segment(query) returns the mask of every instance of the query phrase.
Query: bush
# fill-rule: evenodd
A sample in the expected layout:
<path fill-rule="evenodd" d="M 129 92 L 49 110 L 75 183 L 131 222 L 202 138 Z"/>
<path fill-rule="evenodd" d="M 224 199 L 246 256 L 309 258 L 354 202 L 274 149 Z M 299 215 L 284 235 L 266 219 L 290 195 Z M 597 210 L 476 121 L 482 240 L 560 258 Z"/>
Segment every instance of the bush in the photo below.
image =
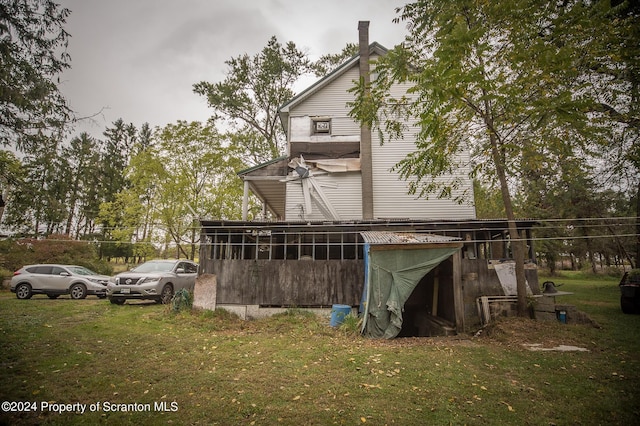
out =
<path fill-rule="evenodd" d="M 112 269 L 109 264 L 98 257 L 96 244 L 90 242 L 73 240 L 63 235 L 51 235 L 45 239 L 32 239 L 6 240 L 0 241 L 0 267 L 10 271 L 14 271 L 27 264 L 48 263 L 73 264 L 83 266 L 102 274 L 111 275 Z"/>
<path fill-rule="evenodd" d="M 183 288 L 175 293 L 171 301 L 172 307 L 173 312 L 179 312 L 183 310 L 190 311 L 193 305 L 193 294 L 186 289 Z"/>

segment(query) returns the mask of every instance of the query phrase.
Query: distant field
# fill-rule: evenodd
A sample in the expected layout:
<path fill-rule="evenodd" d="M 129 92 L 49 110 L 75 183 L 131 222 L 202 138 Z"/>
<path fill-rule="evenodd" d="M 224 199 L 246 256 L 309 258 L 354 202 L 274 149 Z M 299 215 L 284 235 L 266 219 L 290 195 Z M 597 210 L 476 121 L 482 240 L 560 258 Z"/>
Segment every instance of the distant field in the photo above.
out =
<path fill-rule="evenodd" d="M 0 292 L 0 399 L 3 403 L 0 424 L 201 424 L 205 425 L 338 424 L 406 425 L 443 424 L 529 424 L 533 425 L 604 424 L 632 425 L 640 423 L 640 317 L 621 314 L 617 280 L 574 274 L 551 278 L 565 291 L 574 293 L 561 298 L 586 313 L 601 327 L 507 319 L 487 327 L 478 337 L 464 335 L 453 338 L 410 338 L 387 341 L 363 339 L 350 331 L 330 328 L 327 320 L 295 310 L 265 320 L 243 321 L 222 311 L 172 313 L 168 307 L 154 304 L 131 304 L 116 306 L 94 298 L 76 301 L 64 296 L 54 301 L 39 295 L 30 300 L 18 300 L 9 291 Z M 563 344 L 584 348 L 589 352 L 530 351 L 522 344 L 537 344 L 550 348 Z M 55 413 L 61 409 L 80 411 L 86 412 Z"/>

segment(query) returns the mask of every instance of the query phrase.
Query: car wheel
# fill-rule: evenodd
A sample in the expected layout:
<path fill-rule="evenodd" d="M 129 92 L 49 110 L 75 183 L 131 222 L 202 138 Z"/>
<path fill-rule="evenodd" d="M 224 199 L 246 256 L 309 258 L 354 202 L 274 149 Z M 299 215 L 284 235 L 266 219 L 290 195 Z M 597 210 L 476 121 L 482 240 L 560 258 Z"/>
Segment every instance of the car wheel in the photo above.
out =
<path fill-rule="evenodd" d="M 122 305 L 125 303 L 126 299 L 122 298 L 109 298 L 109 300 L 111 304 Z"/>
<path fill-rule="evenodd" d="M 32 290 L 30 285 L 25 283 L 22 283 L 17 285 L 15 290 L 16 296 L 19 299 L 30 299 L 32 296 Z"/>
<path fill-rule="evenodd" d="M 163 304 L 168 304 L 170 303 L 173 296 L 173 289 L 171 285 L 170 284 L 166 284 L 163 288 L 162 292 L 161 293 L 160 302 Z"/>
<path fill-rule="evenodd" d="M 47 294 L 48 298 L 51 299 L 56 299 L 60 296 L 57 294 Z"/>
<path fill-rule="evenodd" d="M 86 298 L 87 292 L 86 288 L 84 285 L 80 284 L 75 284 L 71 286 L 70 290 L 70 294 L 72 299 L 82 299 Z"/>

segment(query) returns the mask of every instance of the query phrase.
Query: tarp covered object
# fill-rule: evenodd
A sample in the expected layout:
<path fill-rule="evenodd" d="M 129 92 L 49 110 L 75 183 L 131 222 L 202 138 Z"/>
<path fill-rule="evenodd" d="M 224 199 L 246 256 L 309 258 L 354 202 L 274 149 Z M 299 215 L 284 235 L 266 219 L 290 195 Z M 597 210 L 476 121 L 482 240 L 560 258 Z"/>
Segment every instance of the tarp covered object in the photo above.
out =
<path fill-rule="evenodd" d="M 439 248 L 414 248 L 400 249 L 396 248 L 389 250 L 380 249 L 376 250 L 367 245 L 365 294 L 363 295 L 365 300 L 364 307 L 363 334 L 368 337 L 390 339 L 396 337 L 401 330 L 403 319 L 402 312 L 405 303 L 420 280 L 439 264 L 461 248 L 446 246 Z"/>

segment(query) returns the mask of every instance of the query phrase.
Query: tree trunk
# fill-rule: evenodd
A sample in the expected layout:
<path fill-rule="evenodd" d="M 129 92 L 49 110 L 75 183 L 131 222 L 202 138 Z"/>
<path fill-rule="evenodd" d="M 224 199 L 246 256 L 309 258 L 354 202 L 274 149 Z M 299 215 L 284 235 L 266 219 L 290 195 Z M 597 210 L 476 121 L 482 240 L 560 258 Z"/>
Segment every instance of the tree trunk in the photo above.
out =
<path fill-rule="evenodd" d="M 76 189 L 73 193 L 72 197 L 69 203 L 69 214 L 67 218 L 65 230 L 65 235 L 70 236 L 71 236 L 71 229 L 75 212 L 75 207 L 77 200 L 75 191 L 78 189 Z"/>
<path fill-rule="evenodd" d="M 0 223 L 2 223 L 2 218 L 4 213 L 6 202 L 5 204 L 5 200 L 7 197 L 6 190 L 2 190 L 4 191 L 0 192 Z"/>
<path fill-rule="evenodd" d="M 587 254 L 589 261 L 591 265 L 592 273 L 595 275 L 597 272 L 596 262 L 594 257 L 593 248 L 591 242 L 591 241 L 587 236 L 586 242 L 587 250 Z"/>
<path fill-rule="evenodd" d="M 640 268 L 640 179 L 638 185 L 636 196 L 636 246 L 635 265 L 631 264 L 632 268 Z"/>
<path fill-rule="evenodd" d="M 556 258 L 552 256 L 549 256 L 547 259 L 548 264 L 547 265 L 549 269 L 551 277 L 552 276 L 554 276 L 556 272 Z"/>
<path fill-rule="evenodd" d="M 527 316 L 527 301 L 526 280 L 524 268 L 524 240 L 519 233 L 518 230 L 507 181 L 503 159 L 498 148 L 498 143 L 497 136 L 493 133 L 489 133 L 492 151 L 492 155 L 500 185 L 503 200 L 508 224 L 508 229 L 511 241 L 515 263 L 516 282 L 517 292 L 517 311 L 519 316 Z M 489 122 L 489 130 L 494 127 Z"/>

